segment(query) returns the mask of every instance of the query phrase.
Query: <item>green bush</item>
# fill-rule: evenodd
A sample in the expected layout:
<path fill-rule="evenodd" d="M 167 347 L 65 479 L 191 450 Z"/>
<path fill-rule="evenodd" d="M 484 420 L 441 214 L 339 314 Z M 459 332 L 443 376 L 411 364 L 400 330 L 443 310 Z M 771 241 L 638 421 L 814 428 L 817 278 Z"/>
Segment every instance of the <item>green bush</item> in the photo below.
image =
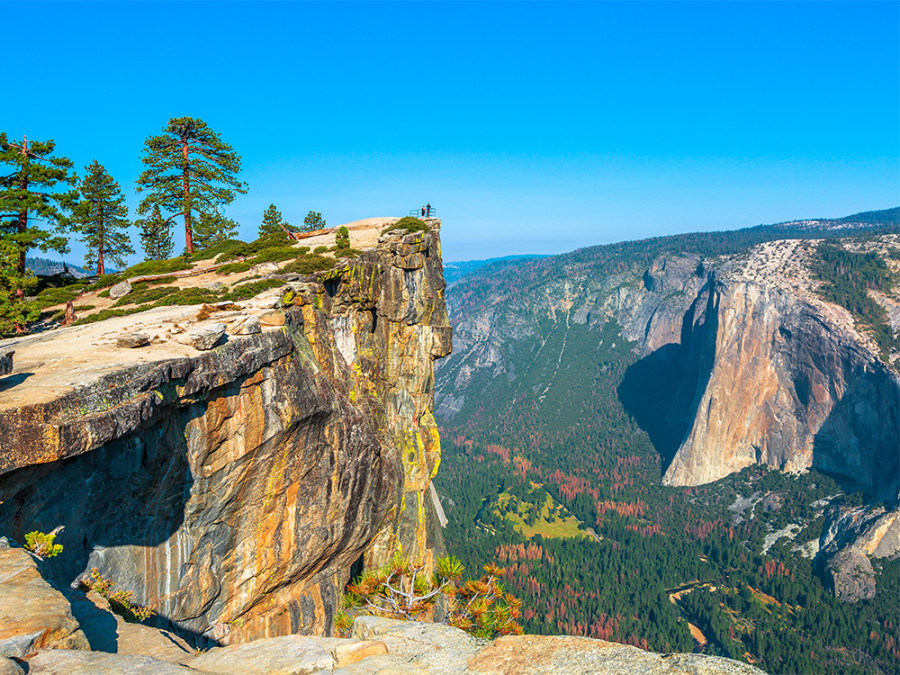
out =
<path fill-rule="evenodd" d="M 102 576 L 97 568 L 93 568 L 90 577 L 82 578 L 78 585 L 83 592 L 94 591 L 109 601 L 112 611 L 130 622 L 140 622 L 146 620 L 154 613 L 150 608 L 138 604 L 133 601 L 133 592 L 121 590 L 115 591 L 111 590 L 116 582 Z"/>
<path fill-rule="evenodd" d="M 282 273 L 289 273 L 310 274 L 317 271 L 331 269 L 335 263 L 335 259 L 315 254 L 310 254 L 302 257 L 282 268 Z"/>
<path fill-rule="evenodd" d="M 234 301 L 249 299 L 267 290 L 278 287 L 284 286 L 286 282 L 276 279 L 268 279 L 264 280 L 243 284 L 233 289 L 223 296 L 223 300 Z"/>
<path fill-rule="evenodd" d="M 69 286 L 56 288 L 48 288 L 40 292 L 36 297 L 35 305 L 41 309 L 52 306 L 66 303 L 71 300 L 73 300 L 79 295 L 83 288 L 81 285 L 73 285 Z"/>
<path fill-rule="evenodd" d="M 125 279 L 134 277 L 168 273 L 192 269 L 192 265 L 181 257 L 166 260 L 156 261 L 146 261 L 135 265 L 122 272 L 119 276 Z"/>
<path fill-rule="evenodd" d="M 329 250 L 327 246 L 317 246 L 313 251 L 314 254 L 320 254 L 325 253 Z"/>
<path fill-rule="evenodd" d="M 419 219 L 411 216 L 405 216 L 395 223 L 386 227 L 382 230 L 382 234 L 395 230 L 404 230 L 408 233 L 419 232 L 417 231 L 429 232 L 430 228 L 426 223 Z"/>
<path fill-rule="evenodd" d="M 93 314 L 75 320 L 74 325 L 84 325 L 93 323 L 104 320 L 109 318 L 126 316 L 151 309 L 154 306 L 148 305 L 142 305 L 123 309 L 105 309 Z"/>
<path fill-rule="evenodd" d="M 56 532 L 46 534 L 39 531 L 33 531 L 25 535 L 25 548 L 41 558 L 45 558 L 54 557 L 63 551 L 63 546 L 54 543 Z"/>
<path fill-rule="evenodd" d="M 219 302 L 220 298 L 216 292 L 210 290 L 193 287 L 178 289 L 177 292 L 167 295 L 153 304 L 153 307 L 193 305 L 199 304 Z"/>
<path fill-rule="evenodd" d="M 158 287 L 139 289 L 135 290 L 131 293 L 121 298 L 114 303 L 113 307 L 118 307 L 126 305 L 139 305 L 156 301 L 178 291 L 180 288 L 173 286 L 163 286 Z"/>
<path fill-rule="evenodd" d="M 218 255 L 223 254 L 223 259 L 227 260 L 242 254 L 233 253 L 249 245 L 244 242 L 236 239 L 225 239 L 206 248 L 196 252 L 189 258 L 194 262 L 212 259 Z"/>
<path fill-rule="evenodd" d="M 109 274 L 99 277 L 94 283 L 87 287 L 88 292 L 111 287 L 123 280 L 123 277 L 118 274 Z"/>
<path fill-rule="evenodd" d="M 345 226 L 340 226 L 335 233 L 335 248 L 341 250 L 350 248 L 350 237 L 348 228 Z"/>

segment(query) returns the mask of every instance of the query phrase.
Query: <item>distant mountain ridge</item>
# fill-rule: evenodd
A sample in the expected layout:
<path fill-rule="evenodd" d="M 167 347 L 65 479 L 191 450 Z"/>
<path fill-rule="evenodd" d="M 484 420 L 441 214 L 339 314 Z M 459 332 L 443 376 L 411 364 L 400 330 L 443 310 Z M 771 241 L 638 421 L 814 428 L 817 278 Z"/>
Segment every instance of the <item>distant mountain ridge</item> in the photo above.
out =
<path fill-rule="evenodd" d="M 73 276 L 77 278 L 82 278 L 92 276 L 92 272 L 79 266 L 64 262 L 56 261 L 39 257 L 28 257 L 26 260 L 26 268 L 32 271 L 39 276 L 48 276 L 62 273 L 67 270 Z"/>
<path fill-rule="evenodd" d="M 447 262 L 444 263 L 444 274 L 445 280 L 448 286 L 462 278 L 472 273 L 489 265 L 497 263 L 507 263 L 549 257 L 548 255 L 540 254 L 522 254 L 478 260 Z"/>

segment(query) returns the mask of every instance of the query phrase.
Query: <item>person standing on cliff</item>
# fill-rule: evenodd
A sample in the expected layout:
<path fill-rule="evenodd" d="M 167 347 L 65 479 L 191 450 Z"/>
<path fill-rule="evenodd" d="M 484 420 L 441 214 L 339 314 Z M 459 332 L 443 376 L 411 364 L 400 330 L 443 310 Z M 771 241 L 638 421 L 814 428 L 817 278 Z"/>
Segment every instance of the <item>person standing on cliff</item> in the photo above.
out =
<path fill-rule="evenodd" d="M 421 208 L 421 216 L 424 217 L 425 217 L 426 207 L 423 205 Z"/>
<path fill-rule="evenodd" d="M 431 210 L 431 206 L 429 202 L 426 207 L 426 216 L 430 218 Z"/>

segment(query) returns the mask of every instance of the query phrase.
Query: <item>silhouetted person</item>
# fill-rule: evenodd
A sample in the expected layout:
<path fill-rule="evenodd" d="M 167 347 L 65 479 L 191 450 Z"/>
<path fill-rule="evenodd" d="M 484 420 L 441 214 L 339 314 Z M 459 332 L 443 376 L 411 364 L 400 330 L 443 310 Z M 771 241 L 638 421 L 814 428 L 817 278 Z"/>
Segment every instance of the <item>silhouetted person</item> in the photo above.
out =
<path fill-rule="evenodd" d="M 421 216 L 424 217 L 425 217 L 426 207 L 423 205 L 421 208 Z"/>
<path fill-rule="evenodd" d="M 430 217 L 431 210 L 431 206 L 430 203 L 428 203 L 426 209 L 426 216 L 429 217 Z"/>

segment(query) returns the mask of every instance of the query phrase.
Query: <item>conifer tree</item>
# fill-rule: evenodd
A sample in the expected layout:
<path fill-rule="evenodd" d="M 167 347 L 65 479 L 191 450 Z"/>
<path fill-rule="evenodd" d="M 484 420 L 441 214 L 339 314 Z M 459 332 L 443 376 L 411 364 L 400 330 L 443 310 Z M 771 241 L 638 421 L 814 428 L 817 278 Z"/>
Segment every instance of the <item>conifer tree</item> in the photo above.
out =
<path fill-rule="evenodd" d="M 57 184 L 62 183 L 75 184 L 76 175 L 70 172 L 73 163 L 67 158 L 53 156 L 55 141 L 28 141 L 26 136 L 22 142 L 9 141 L 6 133 L 0 132 L 0 214 L 0 237 L 16 246 L 18 250 L 17 269 L 19 274 L 25 274 L 25 259 L 29 249 L 38 248 L 44 251 L 68 252 L 68 242 L 66 237 L 55 235 L 40 226 L 47 222 L 58 230 L 64 230 L 68 225 L 65 214 L 73 205 L 78 196 L 75 190 L 57 190 Z"/>
<path fill-rule="evenodd" d="M 195 248 L 193 226 L 194 214 L 206 214 L 212 217 L 216 216 L 220 207 L 233 201 L 237 193 L 246 194 L 246 184 L 237 179 L 241 161 L 230 145 L 225 142 L 201 120 L 188 117 L 171 118 L 161 134 L 146 139 L 142 161 L 146 168 L 138 179 L 137 192 L 147 192 L 138 209 L 140 214 L 147 214 L 157 205 L 163 213 L 168 213 L 167 222 L 179 216 L 184 219 L 186 250 L 192 254 Z"/>
<path fill-rule="evenodd" d="M 69 227 L 65 214 L 72 206 L 77 196 L 77 191 L 65 189 L 58 184 L 73 184 L 77 178 L 70 171 L 72 164 L 67 158 L 54 156 L 55 144 L 52 140 L 29 142 L 26 136 L 21 142 L 9 140 L 6 133 L 0 132 L 0 335 L 12 332 L 21 332 L 27 323 L 37 318 L 37 311 L 24 301 L 27 292 L 33 288 L 36 278 L 25 267 L 27 252 L 34 247 L 44 251 L 68 252 L 68 239 L 46 229 L 46 223 L 58 231 Z"/>
<path fill-rule="evenodd" d="M 103 166 L 95 160 L 89 166 L 85 167 L 86 173 L 80 184 L 81 199 L 74 208 L 72 221 L 86 246 L 85 263 L 86 268 L 95 268 L 97 275 L 105 275 L 107 261 L 119 266 L 124 266 L 128 255 L 135 253 L 126 230 L 130 225 L 127 206 L 119 184 L 108 174 Z"/>
<path fill-rule="evenodd" d="M 302 231 L 314 231 L 320 229 L 324 229 L 327 223 L 320 212 L 309 211 L 304 219 Z"/>
<path fill-rule="evenodd" d="M 264 211 L 263 220 L 259 227 L 258 233 L 259 237 L 280 232 L 289 232 L 289 225 L 284 219 L 282 213 L 278 210 L 274 204 L 270 204 L 268 208 Z"/>
<path fill-rule="evenodd" d="M 141 245 L 144 251 L 145 260 L 165 260 L 172 257 L 174 246 L 172 235 L 171 221 L 163 219 L 158 205 L 155 205 L 149 217 L 138 221 L 140 232 Z"/>
<path fill-rule="evenodd" d="M 234 221 L 218 213 L 209 213 L 201 212 L 197 221 L 194 234 L 194 246 L 199 250 L 205 249 L 215 244 L 236 237 L 238 224 Z"/>

